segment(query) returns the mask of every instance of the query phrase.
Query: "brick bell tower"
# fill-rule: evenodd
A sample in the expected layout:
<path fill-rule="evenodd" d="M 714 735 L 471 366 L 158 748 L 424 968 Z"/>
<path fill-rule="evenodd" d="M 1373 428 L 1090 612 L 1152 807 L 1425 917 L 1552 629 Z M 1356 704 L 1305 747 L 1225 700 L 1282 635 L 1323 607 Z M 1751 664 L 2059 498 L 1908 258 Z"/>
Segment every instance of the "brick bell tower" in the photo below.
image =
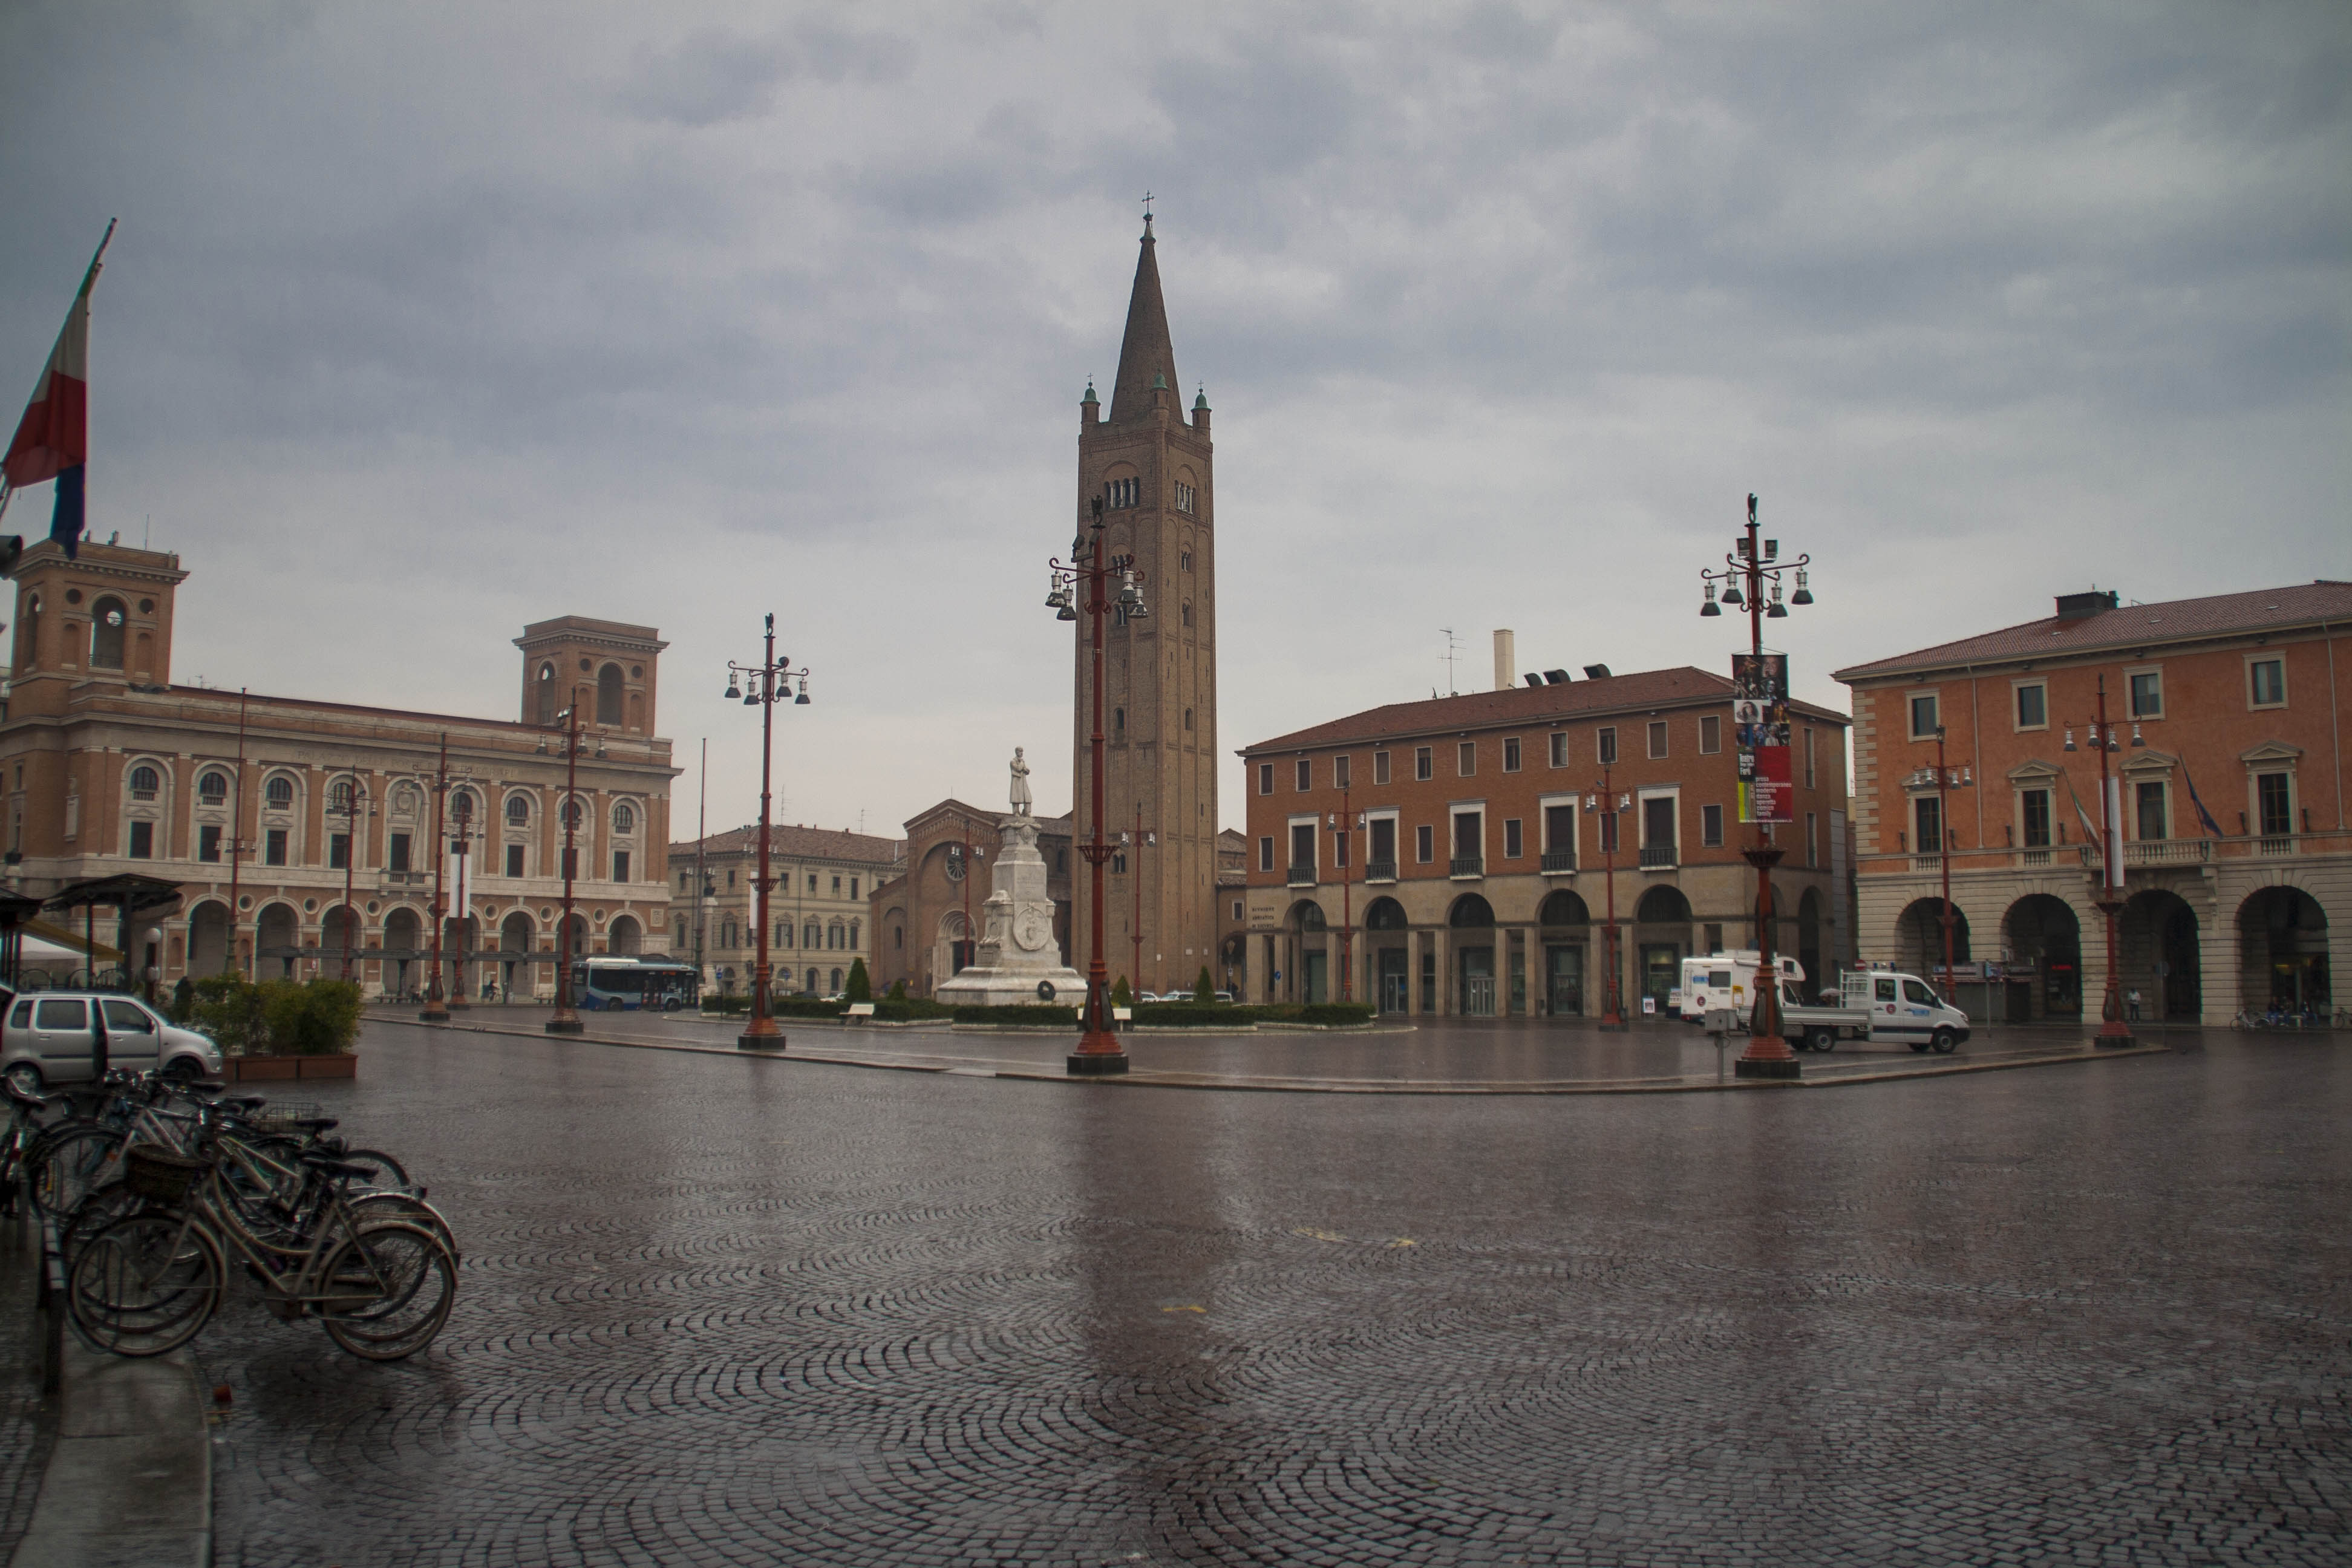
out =
<path fill-rule="evenodd" d="M 1147 213 L 1108 418 L 1104 420 L 1091 384 L 1081 403 L 1076 531 L 1085 531 L 1095 497 L 1104 500 L 1107 546 L 1112 556 L 1133 555 L 1150 615 L 1142 620 L 1105 625 L 1106 838 L 1142 827 L 1158 837 L 1155 848 L 1132 845 L 1107 868 L 1105 921 L 1108 971 L 1142 990 L 1190 989 L 1204 963 L 1214 973 L 1217 785 L 1213 493 L 1210 407 L 1200 395 L 1185 417 Z M 1091 629 L 1082 617 L 1075 667 L 1073 836 L 1082 842 L 1090 833 Z M 1074 867 L 1073 963 L 1083 971 L 1091 918 L 1091 879 Z M 1140 879 L 1140 974 L 1134 940 Z"/>

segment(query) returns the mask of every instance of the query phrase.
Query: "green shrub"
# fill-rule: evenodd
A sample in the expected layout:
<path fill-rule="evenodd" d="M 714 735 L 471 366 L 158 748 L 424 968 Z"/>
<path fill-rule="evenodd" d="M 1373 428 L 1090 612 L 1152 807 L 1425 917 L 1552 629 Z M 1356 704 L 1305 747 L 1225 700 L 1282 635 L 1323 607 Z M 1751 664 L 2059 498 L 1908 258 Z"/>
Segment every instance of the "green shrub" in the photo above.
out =
<path fill-rule="evenodd" d="M 772 998 L 770 1010 L 772 1016 L 786 1017 L 839 1018 L 845 1016 L 847 1002 L 828 1001 L 822 998 L 794 995 Z"/>
<path fill-rule="evenodd" d="M 260 1005 L 271 1051 L 280 1054 L 321 1055 L 348 1051 L 355 1040 L 365 1004 L 356 984 L 321 977 L 304 983 L 283 980 L 266 982 L 259 987 Z"/>
<path fill-rule="evenodd" d="M 720 1016 L 734 1016 L 749 1012 L 750 996 L 723 994 L 706 994 L 701 1000 L 701 1010 L 706 1014 Z"/>
<path fill-rule="evenodd" d="M 927 999 L 905 997 L 902 984 L 892 988 L 897 994 L 876 1003 L 874 1017 L 879 1021 L 900 1022 L 952 1018 L 958 1010 L 950 1005 Z"/>
<path fill-rule="evenodd" d="M 1074 1026 L 1077 1024 L 1077 1007 L 1030 1004 L 1024 1005 L 957 1006 L 952 1009 L 953 1020 L 959 1023 L 976 1023 L 1045 1026 L 1059 1025 Z"/>
<path fill-rule="evenodd" d="M 1132 1005 L 1132 996 L 1127 978 L 1122 974 L 1116 981 L 1111 990 L 1110 1000 L 1112 1005 L 1124 1007 Z"/>
<path fill-rule="evenodd" d="M 168 1016 L 173 1023 L 184 1026 L 190 1023 L 194 1015 L 195 994 L 192 979 L 184 975 L 173 989 Z"/>
<path fill-rule="evenodd" d="M 871 1002 L 873 998 L 870 976 L 861 955 L 854 959 L 846 981 L 845 994 L 846 1001 L 853 1003 Z"/>
<path fill-rule="evenodd" d="M 1370 1005 L 1352 1003 L 1323 1003 L 1306 1005 L 1298 1009 L 1297 1021 L 1305 1024 L 1324 1025 L 1360 1025 L 1370 1023 L 1376 1012 Z"/>
<path fill-rule="evenodd" d="M 887 1001 L 901 1002 L 908 1000 L 905 980 L 901 979 L 893 983 L 887 994 Z"/>
<path fill-rule="evenodd" d="M 259 988 L 235 973 L 209 975 L 194 982 L 191 1025 L 212 1037 L 226 1054 L 239 1055 L 266 1050 L 267 1032 L 263 1018 Z"/>
<path fill-rule="evenodd" d="M 1204 963 L 1198 972 L 1192 999 L 1202 1005 L 1213 1005 L 1215 1001 L 1214 988 L 1209 969 Z"/>
<path fill-rule="evenodd" d="M 1138 1025 L 1171 1027 L 1244 1027 L 1252 1021 L 1244 1009 L 1231 1006 L 1193 1003 L 1146 1005 L 1135 1010 L 1134 1020 Z"/>

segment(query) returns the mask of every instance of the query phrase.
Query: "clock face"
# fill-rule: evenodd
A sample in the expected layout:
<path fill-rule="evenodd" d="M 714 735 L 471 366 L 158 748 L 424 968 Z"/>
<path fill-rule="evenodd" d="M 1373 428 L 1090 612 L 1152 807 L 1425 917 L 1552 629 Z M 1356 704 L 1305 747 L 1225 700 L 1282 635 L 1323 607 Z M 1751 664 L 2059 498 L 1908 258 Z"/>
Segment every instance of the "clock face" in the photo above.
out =
<path fill-rule="evenodd" d="M 1052 935 L 1051 920 L 1041 910 L 1033 908 L 1023 911 L 1015 921 L 1013 932 L 1014 940 L 1022 949 L 1034 952 L 1045 946 Z"/>

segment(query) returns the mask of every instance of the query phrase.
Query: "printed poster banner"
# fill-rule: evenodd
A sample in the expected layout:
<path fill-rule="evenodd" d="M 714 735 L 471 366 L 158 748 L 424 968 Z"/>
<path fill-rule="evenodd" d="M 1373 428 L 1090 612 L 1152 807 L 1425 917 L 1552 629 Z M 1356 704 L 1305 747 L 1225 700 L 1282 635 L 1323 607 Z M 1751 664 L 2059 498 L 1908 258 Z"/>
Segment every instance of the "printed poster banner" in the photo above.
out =
<path fill-rule="evenodd" d="M 1790 824 L 1794 819 L 1786 654 L 1741 653 L 1733 655 L 1733 709 L 1738 778 L 1739 820 L 1744 823 Z"/>

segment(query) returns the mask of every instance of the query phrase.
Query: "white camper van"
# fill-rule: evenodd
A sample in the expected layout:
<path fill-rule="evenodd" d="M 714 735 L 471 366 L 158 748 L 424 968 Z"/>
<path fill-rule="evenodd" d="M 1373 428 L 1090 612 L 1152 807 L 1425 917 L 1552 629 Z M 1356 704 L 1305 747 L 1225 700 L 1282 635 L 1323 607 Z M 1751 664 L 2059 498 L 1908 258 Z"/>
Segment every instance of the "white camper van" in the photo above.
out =
<path fill-rule="evenodd" d="M 1678 997 L 1680 1016 L 1688 1023 L 1701 1024 L 1709 1009 L 1729 1008 L 1743 1018 L 1755 1001 L 1755 981 L 1761 960 L 1760 951 L 1750 949 L 1683 960 Z M 1779 953 L 1775 958 L 1785 983 L 1803 984 L 1808 977 L 1795 958 Z"/>

